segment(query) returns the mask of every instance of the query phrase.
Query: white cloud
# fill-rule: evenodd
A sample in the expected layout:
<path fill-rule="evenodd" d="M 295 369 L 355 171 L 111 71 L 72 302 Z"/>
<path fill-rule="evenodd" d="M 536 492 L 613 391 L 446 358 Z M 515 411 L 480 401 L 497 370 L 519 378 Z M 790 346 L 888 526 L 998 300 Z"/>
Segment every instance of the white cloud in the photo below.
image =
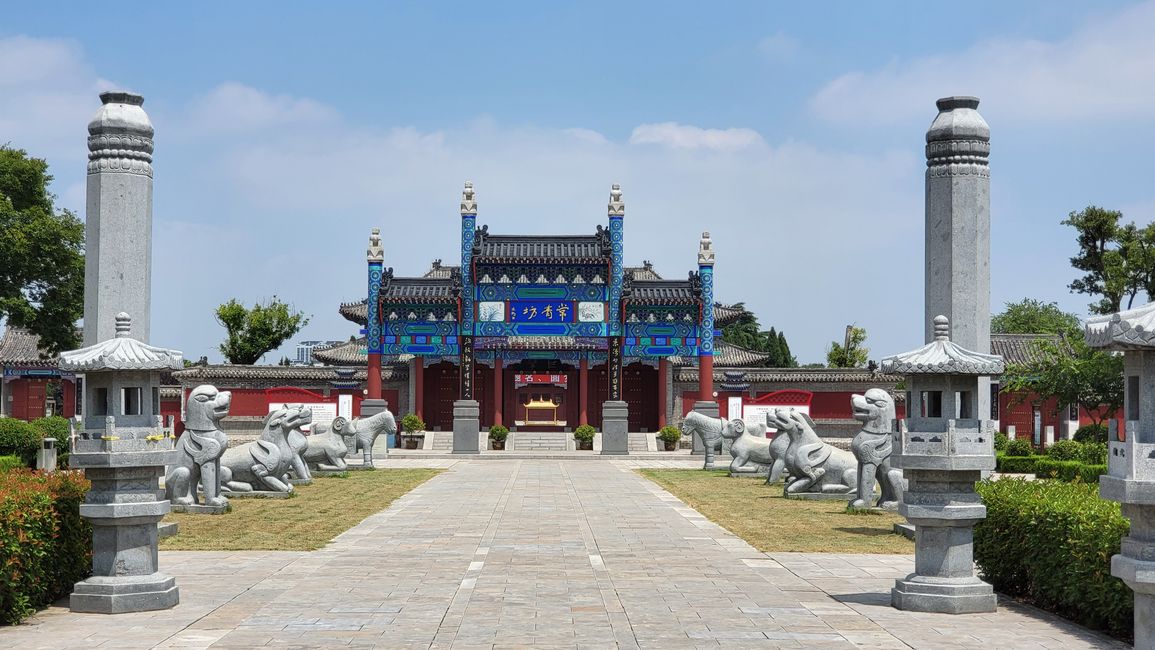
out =
<path fill-rule="evenodd" d="M 762 136 L 752 129 L 742 128 L 716 129 L 685 125 L 672 122 L 644 124 L 633 129 L 629 140 L 631 144 L 652 144 L 677 149 L 707 149 L 717 151 L 736 151 L 765 144 Z"/>
<path fill-rule="evenodd" d="M 779 31 L 760 40 L 756 47 L 759 53 L 769 61 L 776 62 L 788 60 L 794 56 L 800 48 L 800 43 L 796 38 L 782 31 Z"/>
<path fill-rule="evenodd" d="M 851 124 L 895 124 L 927 115 L 930 99 L 952 95 L 979 95 L 986 111 L 998 112 L 1001 118 L 1045 122 L 1155 115 L 1155 88 L 1151 72 L 1155 67 L 1155 2 L 1149 1 L 1085 25 L 1063 40 L 1051 41 L 998 39 L 979 43 L 963 52 L 896 61 L 878 70 L 851 72 L 831 81 L 811 99 L 811 107 L 824 119 Z"/>
<path fill-rule="evenodd" d="M 226 82 L 216 87 L 196 103 L 191 112 L 191 129 L 204 131 L 215 130 L 226 132 L 250 132 L 254 130 L 324 124 L 334 121 L 338 115 L 334 109 L 319 102 L 308 98 L 299 98 L 284 94 L 272 94 L 235 82 Z"/>

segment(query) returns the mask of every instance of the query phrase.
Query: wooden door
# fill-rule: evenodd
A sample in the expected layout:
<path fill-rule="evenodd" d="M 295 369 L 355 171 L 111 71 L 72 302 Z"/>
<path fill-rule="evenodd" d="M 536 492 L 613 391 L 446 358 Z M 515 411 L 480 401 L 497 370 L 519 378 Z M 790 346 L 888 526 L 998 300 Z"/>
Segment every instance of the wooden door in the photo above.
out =
<path fill-rule="evenodd" d="M 622 386 L 623 390 L 623 398 L 629 406 L 629 430 L 635 432 L 653 432 L 657 430 L 658 415 L 657 402 L 658 374 L 657 369 L 642 363 L 632 363 L 623 368 Z"/>

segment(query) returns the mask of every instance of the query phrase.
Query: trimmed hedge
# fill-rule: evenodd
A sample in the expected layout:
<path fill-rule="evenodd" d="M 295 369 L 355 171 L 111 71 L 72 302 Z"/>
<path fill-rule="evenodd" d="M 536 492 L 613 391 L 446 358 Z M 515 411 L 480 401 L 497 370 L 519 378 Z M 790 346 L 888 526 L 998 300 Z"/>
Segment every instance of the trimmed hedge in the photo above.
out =
<path fill-rule="evenodd" d="M 1096 442 L 1107 443 L 1108 428 L 1102 425 L 1090 424 L 1078 428 L 1073 435 L 1074 440 L 1080 442 Z"/>
<path fill-rule="evenodd" d="M 596 429 L 590 425 L 580 425 L 573 431 L 573 437 L 575 441 L 589 442 L 593 441 L 596 433 Z"/>
<path fill-rule="evenodd" d="M 1023 474 L 1034 474 L 1037 461 L 1046 457 L 1032 455 L 1024 456 L 1017 456 L 1002 454 L 996 454 L 996 471 L 1000 473 Z"/>
<path fill-rule="evenodd" d="M 27 422 L 9 417 L 0 418 L 0 455 L 10 455 L 19 456 L 26 466 L 31 467 L 35 462 L 37 452 L 41 445 L 42 437 L 39 430 Z"/>
<path fill-rule="evenodd" d="M 1027 599 L 1036 605 L 1091 628 L 1101 629 L 1121 638 L 1130 638 L 1133 622 L 1133 595 L 1121 580 L 1110 575 L 1111 556 L 1119 552 L 1121 538 L 1129 533 L 1129 523 L 1121 514 L 1119 504 L 1099 499 L 1097 484 L 1003 479 L 978 483 L 978 490 L 987 508 L 987 517 L 976 524 L 974 531 L 974 557 L 983 577 L 1002 593 Z"/>
<path fill-rule="evenodd" d="M 1061 439 L 1054 442 L 1050 447 L 1046 449 L 1046 455 L 1051 459 L 1057 461 L 1064 461 L 1077 460 L 1082 452 L 1082 443 L 1072 440 Z"/>
<path fill-rule="evenodd" d="M 1078 459 L 1086 464 L 1093 465 L 1107 465 L 1108 446 L 1107 443 L 1097 442 L 1086 442 L 1082 444 L 1080 455 Z"/>
<path fill-rule="evenodd" d="M 1024 457 L 1033 455 L 1035 451 L 1033 444 L 1028 440 L 1024 438 L 1016 438 L 1008 441 L 1004 451 L 1005 455 L 1011 457 Z"/>
<path fill-rule="evenodd" d="M 1004 451 L 1009 441 L 1007 434 L 1000 432 L 996 432 L 994 436 L 994 448 L 997 452 Z"/>
<path fill-rule="evenodd" d="M 79 506 L 91 484 L 80 472 L 43 473 L 25 469 L 15 469 L 0 475 L 0 559 L 0 624 L 14 624 L 72 590 L 74 583 L 91 575 L 92 526 L 79 516 Z"/>
<path fill-rule="evenodd" d="M 1087 464 L 1077 460 L 1056 460 L 1049 458 L 1039 458 L 1035 464 L 1035 473 L 1037 478 L 1054 478 L 1068 482 L 1073 482 L 1077 480 L 1083 483 L 1097 484 L 1100 475 L 1107 473 L 1107 464 Z"/>

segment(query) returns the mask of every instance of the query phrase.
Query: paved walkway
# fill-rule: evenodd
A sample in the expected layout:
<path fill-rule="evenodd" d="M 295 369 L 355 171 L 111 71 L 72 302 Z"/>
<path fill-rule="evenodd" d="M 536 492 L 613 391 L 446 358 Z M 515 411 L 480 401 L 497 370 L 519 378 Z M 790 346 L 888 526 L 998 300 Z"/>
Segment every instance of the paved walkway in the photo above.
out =
<path fill-rule="evenodd" d="M 161 553 L 161 569 L 177 577 L 183 603 L 171 611 L 117 616 L 76 615 L 56 606 L 34 617 L 30 625 L 0 629 L 0 648 L 256 647 L 261 646 L 329 647 L 370 646 L 393 648 L 588 647 L 693 648 L 697 647 L 864 648 L 1099 648 L 1126 647 L 1035 610 L 1004 602 L 997 614 L 954 616 L 904 613 L 889 607 L 889 587 L 911 569 L 912 557 L 759 553 L 631 470 L 628 462 L 447 461 L 448 470 L 315 552 Z"/>

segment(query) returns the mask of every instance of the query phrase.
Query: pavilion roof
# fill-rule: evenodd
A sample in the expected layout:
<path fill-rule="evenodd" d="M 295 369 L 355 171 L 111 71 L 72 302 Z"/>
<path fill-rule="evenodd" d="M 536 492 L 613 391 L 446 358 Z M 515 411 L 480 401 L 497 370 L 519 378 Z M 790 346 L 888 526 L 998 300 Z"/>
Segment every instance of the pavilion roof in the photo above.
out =
<path fill-rule="evenodd" d="M 80 349 L 64 352 L 60 356 L 60 369 L 77 372 L 88 372 L 106 370 L 143 370 L 148 371 L 177 370 L 183 368 L 182 352 L 153 346 L 131 337 L 131 318 L 122 312 L 116 316 L 116 333 L 114 338 Z"/>
<path fill-rule="evenodd" d="M 946 317 L 940 315 L 934 319 L 935 338 L 930 343 L 911 351 L 884 358 L 881 363 L 882 372 L 899 375 L 922 375 L 943 374 L 966 375 L 1001 375 L 1006 367 L 1001 356 L 982 353 L 966 349 L 950 340 L 949 333 L 949 323 Z"/>
<path fill-rule="evenodd" d="M 474 258 L 477 263 L 556 263 L 597 264 L 604 263 L 610 256 L 608 236 L 592 235 L 490 235 L 484 227 L 478 230 L 474 248 Z"/>
<path fill-rule="evenodd" d="M 18 366 L 44 368 L 56 368 L 58 364 L 58 359 L 44 354 L 39 347 L 39 336 L 26 329 L 9 326 L 0 339 L 0 365 Z"/>
<path fill-rule="evenodd" d="M 1091 318 L 1085 323 L 1085 338 L 1088 345 L 1094 348 L 1106 348 L 1118 350 L 1133 349 L 1155 349 L 1155 301 L 1138 308 Z"/>

